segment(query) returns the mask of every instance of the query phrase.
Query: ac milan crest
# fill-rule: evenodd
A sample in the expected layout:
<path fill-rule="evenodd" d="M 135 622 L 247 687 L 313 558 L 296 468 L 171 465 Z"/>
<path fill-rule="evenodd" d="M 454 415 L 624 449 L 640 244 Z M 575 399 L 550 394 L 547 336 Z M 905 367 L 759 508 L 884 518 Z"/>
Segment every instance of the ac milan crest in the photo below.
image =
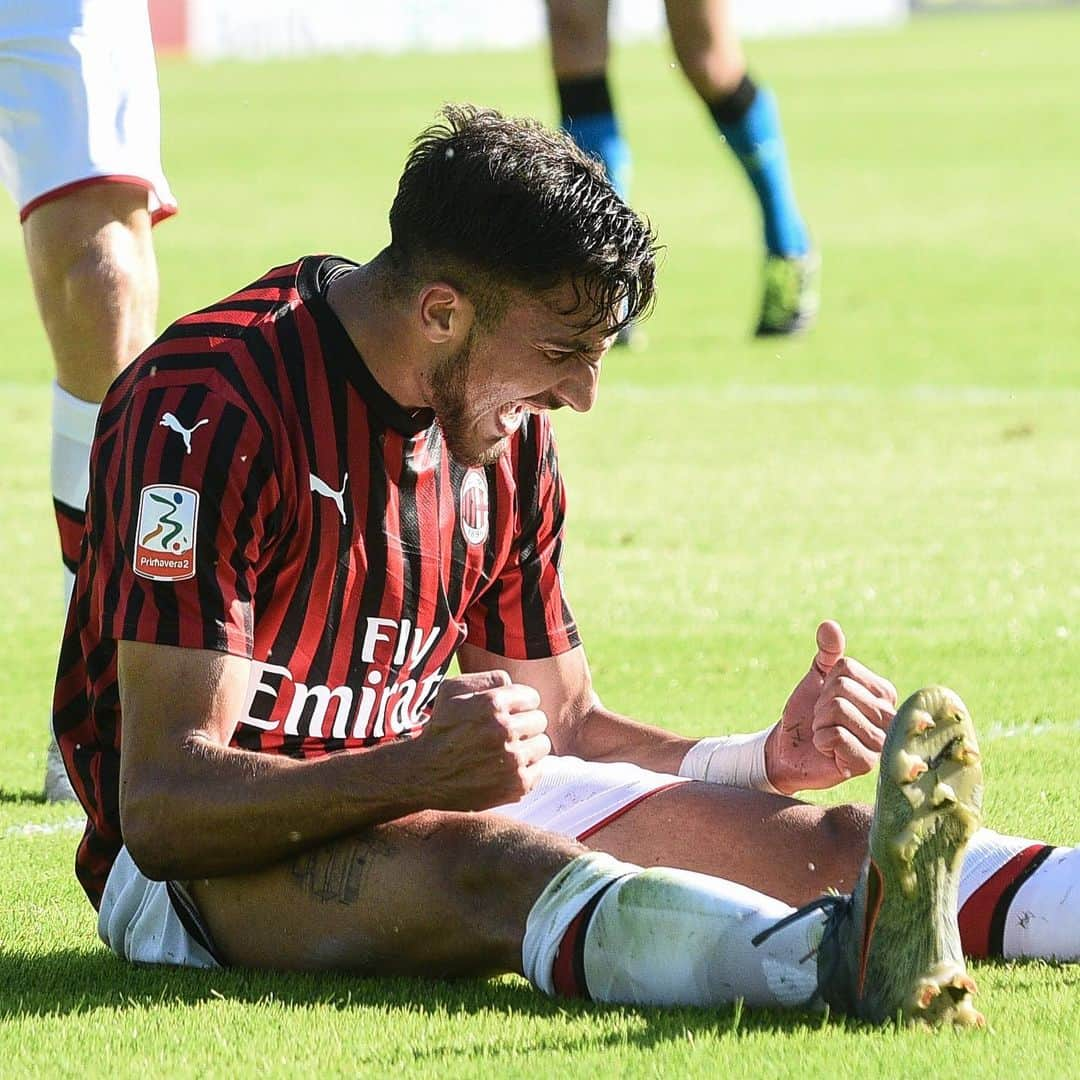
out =
<path fill-rule="evenodd" d="M 463 535 L 469 544 L 481 544 L 488 538 L 489 524 L 489 507 L 487 482 L 485 473 L 481 470 L 470 470 L 463 483 L 460 496 L 460 522 Z"/>

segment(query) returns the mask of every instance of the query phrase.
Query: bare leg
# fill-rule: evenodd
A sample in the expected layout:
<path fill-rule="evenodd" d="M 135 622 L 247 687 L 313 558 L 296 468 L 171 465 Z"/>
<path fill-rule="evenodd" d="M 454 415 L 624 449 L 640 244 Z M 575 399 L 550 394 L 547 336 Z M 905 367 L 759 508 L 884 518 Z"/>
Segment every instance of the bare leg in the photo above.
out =
<path fill-rule="evenodd" d="M 609 0 L 547 0 L 552 65 L 557 88 L 562 125 L 582 150 L 601 161 L 610 182 L 622 200 L 629 200 L 632 173 L 632 160 L 629 146 L 621 132 L 607 78 L 609 50 L 608 22 Z M 629 344 L 634 334 L 629 326 L 618 334 L 616 344 Z"/>
<path fill-rule="evenodd" d="M 852 804 L 823 808 L 783 796 L 693 782 L 660 792 L 641 802 L 587 838 L 587 846 L 644 867 L 665 865 L 726 878 L 798 907 L 829 889 L 851 892 L 866 854 L 872 812 L 870 807 Z"/>
<path fill-rule="evenodd" d="M 114 378 L 154 337 L 159 287 L 145 190 L 136 185 L 107 182 L 83 187 L 64 197 L 40 205 L 24 222 L 24 243 L 39 310 L 53 351 L 58 386 L 54 388 L 52 448 L 52 491 L 61 543 L 65 605 L 73 585 L 81 541 L 88 480 L 88 462 L 98 405 Z M 50 802 L 75 799 L 54 742 L 49 744 L 45 777 L 45 795 Z"/>
<path fill-rule="evenodd" d="M 526 923 L 536 907 L 568 905 L 568 912 L 549 936 L 547 970 L 569 922 L 580 908 L 560 885 L 561 873 L 586 849 L 576 842 L 493 815 L 458 815 L 429 812 L 315 849 L 263 872 L 187 883 L 218 947 L 232 964 L 264 968 L 353 970 L 357 972 L 438 976 L 521 972 Z M 756 918 L 780 918 L 777 902 L 798 906 L 832 888 L 850 893 L 866 854 L 871 809 L 857 804 L 823 808 L 780 796 L 704 784 L 688 784 L 651 796 L 587 839 L 590 848 L 643 867 L 673 867 L 726 879 L 706 883 L 721 905 L 737 900 L 757 910 Z M 1017 954 L 1075 959 L 1075 945 L 1021 952 Z M 1076 877 L 1074 869 L 1053 895 L 1053 908 Z M 741 899 L 730 890 L 742 885 L 765 895 Z M 1062 864 L 1073 855 L 1068 848 L 1053 851 Z M 1032 878 L 1032 889 L 1045 888 L 1042 878 Z M 1061 878 L 1065 871 L 1046 863 Z M 687 883 L 676 881 L 678 895 Z M 658 960 L 654 972 L 667 970 Z"/>
<path fill-rule="evenodd" d="M 86 186 L 63 198 L 45 203 L 32 212 L 24 224 L 24 242 L 40 314 L 51 344 L 59 385 L 82 401 L 99 402 L 113 379 L 154 337 L 158 299 L 158 281 L 146 192 L 137 186 L 110 182 Z"/>
<path fill-rule="evenodd" d="M 734 27 L 731 0 L 666 0 L 667 20 L 674 50 L 680 65 L 688 80 L 706 104 L 718 101 L 736 88 L 746 73 L 746 65 L 740 41 Z"/>
<path fill-rule="evenodd" d="M 218 947 L 231 964 L 258 968 L 347 970 L 421 976 L 478 975 L 522 970 L 522 942 L 529 910 L 552 878 L 585 849 L 572 841 L 494 816 L 425 812 L 304 853 L 292 861 L 256 873 L 186 883 Z"/>
<path fill-rule="evenodd" d="M 774 94 L 751 81 L 734 24 L 731 0 L 666 0 L 667 16 L 675 53 L 687 78 L 708 109 L 727 146 L 735 154 L 750 181 L 761 210 L 766 255 L 764 287 L 756 335 L 794 334 L 808 328 L 815 320 L 819 304 L 818 275 L 819 259 L 812 249 L 808 228 L 799 210 L 790 173 L 778 106 Z"/>
<path fill-rule="evenodd" d="M 608 0 L 547 0 L 552 66 L 557 79 L 574 79 L 605 74 L 608 60 Z"/>
<path fill-rule="evenodd" d="M 560 837 L 494 815 L 427 812 L 321 847 L 263 872 L 186 883 L 218 948 L 233 965 L 263 968 L 354 971 L 363 974 L 439 977 L 519 972 L 546 993 L 645 1003 L 712 1005 L 742 997 L 751 1005 L 801 1005 L 812 996 L 818 981 L 809 936 L 824 918 L 818 912 L 756 949 L 753 939 L 792 911 L 780 902 L 717 879 L 668 869 L 642 871 Z"/>

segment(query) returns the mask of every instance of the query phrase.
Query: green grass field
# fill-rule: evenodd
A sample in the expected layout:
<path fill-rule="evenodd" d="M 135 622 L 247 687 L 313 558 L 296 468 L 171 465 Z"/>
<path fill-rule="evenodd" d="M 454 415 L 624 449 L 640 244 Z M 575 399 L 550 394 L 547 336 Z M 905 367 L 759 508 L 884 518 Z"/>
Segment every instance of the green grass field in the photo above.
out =
<path fill-rule="evenodd" d="M 746 339 L 758 292 L 758 221 L 747 187 L 661 47 L 626 48 L 616 57 L 615 86 L 636 155 L 635 203 L 652 217 L 667 248 L 647 351 L 610 356 L 595 413 L 557 418 L 572 507 L 566 575 L 601 693 L 612 706 L 694 735 L 760 727 L 773 719 L 810 659 L 817 620 L 840 618 L 853 654 L 892 678 L 903 695 L 930 681 L 949 682 L 967 699 L 983 737 L 989 825 L 1062 842 L 1080 842 L 1080 615 L 1080 428 L 1080 305 L 1071 273 L 1080 239 L 1077 11 L 923 19 L 898 32 L 753 43 L 752 67 L 780 93 L 800 197 L 825 255 L 823 321 L 807 341 L 760 345 Z M 0 231 L 0 469 L 4 478 L 0 536 L 0 717 L 0 1076 L 284 1075 L 817 1077 L 1067 1075 L 1080 1021 L 1080 968 L 976 964 L 989 1031 L 962 1035 L 879 1030 L 769 1013 L 588 1007 L 545 1000 L 519 979 L 457 985 L 129 968 L 104 951 L 71 867 L 78 826 L 70 808 L 43 806 L 38 795 L 60 610 L 47 464 L 50 361 L 32 302 L 14 212 Z M 167 169 L 184 210 L 157 232 L 164 323 L 305 252 L 328 249 L 364 259 L 386 240 L 386 211 L 408 142 L 444 100 L 471 100 L 552 119 L 554 106 L 543 54 L 334 59 L 295 63 L 161 66 Z M 864 777 L 828 797 L 870 799 L 873 780 Z"/>

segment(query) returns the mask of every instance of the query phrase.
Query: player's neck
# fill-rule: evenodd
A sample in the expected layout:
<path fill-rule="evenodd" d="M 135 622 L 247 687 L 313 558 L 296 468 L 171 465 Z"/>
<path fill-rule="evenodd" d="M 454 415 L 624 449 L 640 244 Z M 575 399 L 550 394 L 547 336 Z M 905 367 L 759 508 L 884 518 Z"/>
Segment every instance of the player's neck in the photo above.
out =
<path fill-rule="evenodd" d="M 326 301 L 337 316 L 375 380 L 403 409 L 412 410 L 426 407 L 422 377 L 425 361 L 420 342 L 412 332 L 406 315 L 394 301 L 380 256 L 331 282 Z"/>

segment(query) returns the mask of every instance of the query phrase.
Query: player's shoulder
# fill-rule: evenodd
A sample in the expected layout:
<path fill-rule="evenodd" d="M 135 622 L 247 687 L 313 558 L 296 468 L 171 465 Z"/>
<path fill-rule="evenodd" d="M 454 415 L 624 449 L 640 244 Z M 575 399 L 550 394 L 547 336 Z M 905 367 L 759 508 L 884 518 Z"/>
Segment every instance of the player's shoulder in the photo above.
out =
<path fill-rule="evenodd" d="M 156 353 L 153 345 L 134 361 L 111 386 L 100 407 L 97 429 L 97 439 L 107 438 L 114 433 L 139 440 L 151 426 L 171 427 L 189 443 L 192 432 L 208 424 L 217 425 L 226 420 L 238 438 L 241 429 L 248 429 L 261 441 L 278 442 L 281 428 L 280 407 L 271 385 L 248 366 L 231 361 L 227 355 L 195 349 L 188 353 Z"/>
<path fill-rule="evenodd" d="M 194 434 L 198 431 L 197 444 L 214 437 L 220 427 L 232 433 L 228 445 L 239 441 L 242 436 L 249 445 L 276 441 L 273 436 L 279 426 L 275 416 L 275 407 L 271 401 L 238 389 L 219 370 L 155 372 L 152 366 L 131 368 L 113 386 L 101 405 L 96 435 L 100 443 L 119 437 L 123 443 L 143 444 L 151 430 L 159 427 L 172 430 L 182 439 L 185 448 L 191 447 Z"/>
<path fill-rule="evenodd" d="M 160 366 L 179 367 L 189 360 L 197 364 L 209 353 L 216 354 L 221 364 L 238 363 L 277 367 L 296 359 L 295 353 L 304 352 L 306 332 L 325 319 L 324 293 L 335 276 L 354 268 L 356 264 L 339 256 L 311 255 L 273 268 L 235 292 L 175 320 L 149 348 L 142 358 Z M 297 329 L 296 322 L 303 319 L 306 312 L 307 324 Z"/>
<path fill-rule="evenodd" d="M 160 350 L 173 342 L 206 340 L 212 343 L 241 339 L 256 325 L 285 315 L 302 301 L 302 277 L 312 257 L 307 257 L 272 268 L 250 283 L 212 303 L 178 318 L 168 327 L 155 344 Z"/>
<path fill-rule="evenodd" d="M 122 374 L 107 394 L 100 413 L 106 418 L 135 407 L 143 394 L 151 390 L 165 392 L 187 387 L 194 402 L 203 397 L 224 399 L 262 420 L 278 415 L 279 386 L 284 374 L 286 348 L 266 325 L 286 318 L 320 289 L 319 276 L 331 260 L 342 264 L 346 261 L 316 254 L 274 267 L 244 287 L 209 305 L 176 319 Z"/>

